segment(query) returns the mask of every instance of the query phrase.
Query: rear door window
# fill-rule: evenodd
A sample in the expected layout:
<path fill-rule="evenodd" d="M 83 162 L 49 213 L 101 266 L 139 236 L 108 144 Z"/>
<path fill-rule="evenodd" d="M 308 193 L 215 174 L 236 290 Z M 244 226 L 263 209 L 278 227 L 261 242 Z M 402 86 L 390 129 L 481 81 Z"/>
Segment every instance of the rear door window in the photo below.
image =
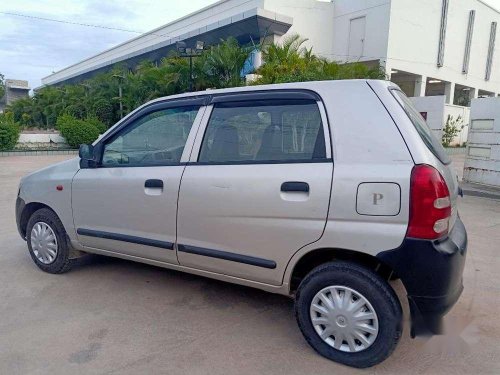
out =
<path fill-rule="evenodd" d="M 326 159 L 325 141 L 322 121 L 317 103 L 312 100 L 271 100 L 267 101 L 256 101 L 221 103 L 215 105 L 210 118 L 202 144 L 199 161 L 206 163 L 226 163 L 241 162 L 245 163 L 288 162 L 311 162 L 316 160 L 320 161 Z"/>
<path fill-rule="evenodd" d="M 447 164 L 451 163 L 451 160 L 444 149 L 439 139 L 434 135 L 426 122 L 419 112 L 418 112 L 409 99 L 403 92 L 397 89 L 390 89 L 390 91 L 406 113 L 418 132 L 421 138 L 428 148 L 443 164 Z"/>

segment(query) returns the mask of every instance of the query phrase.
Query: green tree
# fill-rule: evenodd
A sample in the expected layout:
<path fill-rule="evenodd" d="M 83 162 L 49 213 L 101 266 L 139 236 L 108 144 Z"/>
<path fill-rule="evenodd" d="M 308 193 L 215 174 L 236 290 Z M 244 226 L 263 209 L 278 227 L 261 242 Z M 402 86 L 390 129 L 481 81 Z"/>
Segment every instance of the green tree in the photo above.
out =
<path fill-rule="evenodd" d="M 104 98 L 100 98 L 93 103 L 92 110 L 92 114 L 100 121 L 108 126 L 108 127 L 112 125 L 114 120 L 114 111 L 113 104 L 108 100 Z"/>
<path fill-rule="evenodd" d="M 43 128 L 53 128 L 58 118 L 66 114 L 83 121 L 93 115 L 109 127 L 121 118 L 121 106 L 124 116 L 146 102 L 156 98 L 185 92 L 189 89 L 190 77 L 189 60 L 173 52 L 156 63 L 149 61 L 142 62 L 133 70 L 122 64 L 115 65 L 109 72 L 100 73 L 83 82 L 56 87 L 52 86 L 42 88 L 36 91 L 33 97 L 18 100 L 10 105 L 8 110 L 12 112 L 15 120 L 23 126 Z M 309 49 L 303 47 L 306 40 L 297 35 L 293 35 L 278 43 L 265 44 L 258 47 L 262 49 L 264 63 L 257 72 L 261 77 L 253 84 L 261 84 L 319 80 L 362 78 L 385 79 L 384 73 L 377 67 L 369 67 L 360 63 L 342 64 L 318 57 Z M 244 79 L 240 76 L 244 63 L 253 47 L 240 46 L 236 38 L 228 38 L 202 52 L 201 55 L 193 58 L 193 73 L 195 90 L 204 90 L 208 88 L 221 88 L 245 85 Z"/>
<path fill-rule="evenodd" d="M 190 75 L 189 61 L 174 54 L 169 57 L 162 59 L 160 66 L 161 71 L 165 78 L 165 89 L 170 93 L 177 93 L 186 92 L 189 87 Z M 195 80 L 195 85 L 196 89 L 200 89 L 199 88 Z M 195 68 L 196 66 L 196 59 L 195 61 Z"/>
<path fill-rule="evenodd" d="M 210 47 L 200 58 L 199 64 L 196 64 L 197 72 L 197 76 L 201 79 L 197 86 L 206 88 L 211 87 L 217 87 L 222 88 L 240 86 L 245 84 L 240 74 L 246 60 L 251 50 L 247 47 L 241 47 L 235 38 L 231 37 L 226 40 L 222 40 L 220 44 Z"/>
<path fill-rule="evenodd" d="M 264 84 L 294 82 L 318 80 L 359 79 L 386 79 L 385 74 L 378 66 L 370 67 L 361 63 L 348 63 L 342 64 L 322 58 L 317 57 L 312 51 L 312 49 L 307 49 L 302 45 L 308 40 L 296 35 L 291 35 L 280 44 L 275 43 L 263 46 L 263 55 L 264 63 L 259 69 L 257 73 L 261 76 L 254 84 Z"/>

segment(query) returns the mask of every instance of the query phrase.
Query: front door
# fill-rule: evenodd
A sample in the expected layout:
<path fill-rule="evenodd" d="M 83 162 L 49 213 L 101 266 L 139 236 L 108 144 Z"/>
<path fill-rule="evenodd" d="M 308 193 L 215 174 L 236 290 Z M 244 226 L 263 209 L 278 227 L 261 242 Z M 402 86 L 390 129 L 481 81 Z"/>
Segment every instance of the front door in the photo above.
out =
<path fill-rule="evenodd" d="M 183 175 L 179 199 L 178 230 L 178 258 L 181 265 L 280 286 L 287 263 L 296 251 L 321 237 L 327 219 L 333 167 L 326 121 L 321 103 L 314 99 L 294 98 L 292 93 L 287 93 L 282 100 L 277 93 L 274 99 L 266 94 L 259 101 L 259 94 L 253 94 L 252 100 L 235 101 L 234 97 L 228 96 L 228 103 L 221 97 L 208 109 L 197 136 L 190 161 Z"/>
<path fill-rule="evenodd" d="M 175 251 L 177 201 L 180 181 L 184 167 L 181 163 L 188 156 L 190 147 L 185 147 L 192 127 L 201 117 L 200 105 L 186 104 L 176 105 L 169 102 L 145 108 L 114 134 L 103 140 L 103 151 L 102 160 L 97 168 L 81 169 L 74 178 L 72 186 L 72 204 L 76 231 L 82 246 L 170 263 L 178 263 Z"/>

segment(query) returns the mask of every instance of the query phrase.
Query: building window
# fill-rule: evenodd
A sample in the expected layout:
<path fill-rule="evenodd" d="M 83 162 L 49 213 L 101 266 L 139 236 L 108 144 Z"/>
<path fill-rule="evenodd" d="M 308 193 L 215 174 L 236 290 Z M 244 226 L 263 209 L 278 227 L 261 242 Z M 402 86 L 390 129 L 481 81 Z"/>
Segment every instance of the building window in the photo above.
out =
<path fill-rule="evenodd" d="M 467 35 L 465 49 L 462 72 L 465 74 L 468 74 L 470 56 L 472 39 L 473 35 L 475 16 L 475 10 L 471 10 L 469 14 L 469 18 L 467 31 Z"/>
<path fill-rule="evenodd" d="M 497 22 L 492 22 L 491 25 L 490 36 L 488 54 L 487 58 L 486 71 L 485 80 L 489 80 L 491 76 L 491 70 L 495 45 Z"/>
<path fill-rule="evenodd" d="M 448 10 L 449 0 L 442 0 L 441 26 L 440 27 L 439 47 L 438 54 L 437 65 L 438 67 L 442 67 L 444 63 L 445 40 L 446 35 L 447 21 Z"/>

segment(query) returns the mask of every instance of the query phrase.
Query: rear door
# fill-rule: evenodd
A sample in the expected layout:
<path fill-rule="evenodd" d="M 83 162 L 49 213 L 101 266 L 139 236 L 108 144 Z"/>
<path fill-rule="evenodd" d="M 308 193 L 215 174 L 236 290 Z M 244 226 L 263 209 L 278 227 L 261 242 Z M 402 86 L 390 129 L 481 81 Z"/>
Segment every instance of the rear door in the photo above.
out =
<path fill-rule="evenodd" d="M 178 258 L 181 265 L 280 286 L 287 262 L 298 249 L 321 238 L 327 217 L 333 169 L 329 133 L 323 106 L 315 94 L 300 92 L 272 92 L 260 94 L 236 94 L 214 98 L 212 105 L 208 107 L 198 133 L 190 160 L 183 175 L 179 198 L 178 225 Z"/>

